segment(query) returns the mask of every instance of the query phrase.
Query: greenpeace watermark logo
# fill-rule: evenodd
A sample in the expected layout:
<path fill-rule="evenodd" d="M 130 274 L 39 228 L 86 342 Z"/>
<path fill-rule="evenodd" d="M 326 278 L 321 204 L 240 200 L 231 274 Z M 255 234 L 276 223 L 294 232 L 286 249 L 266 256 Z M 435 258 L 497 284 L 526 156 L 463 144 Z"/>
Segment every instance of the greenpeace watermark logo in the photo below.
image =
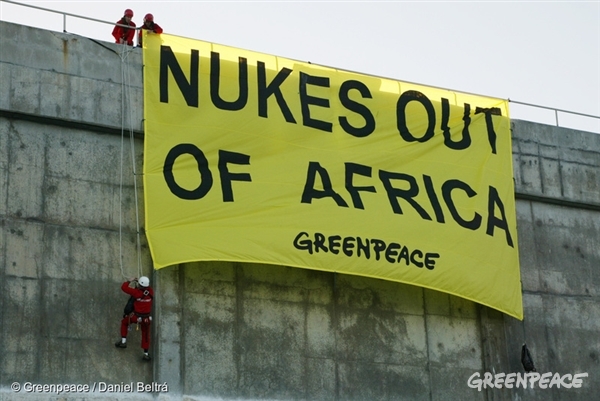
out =
<path fill-rule="evenodd" d="M 561 375 L 560 373 L 555 373 L 549 372 L 541 374 L 537 372 L 523 373 L 499 373 L 493 374 L 485 371 L 482 378 L 479 372 L 476 372 L 470 376 L 467 382 L 468 386 L 479 391 L 488 388 L 496 389 L 507 388 L 537 388 L 541 389 L 556 388 L 580 388 L 583 384 L 583 378 L 588 377 L 588 373 L 568 374 Z"/>

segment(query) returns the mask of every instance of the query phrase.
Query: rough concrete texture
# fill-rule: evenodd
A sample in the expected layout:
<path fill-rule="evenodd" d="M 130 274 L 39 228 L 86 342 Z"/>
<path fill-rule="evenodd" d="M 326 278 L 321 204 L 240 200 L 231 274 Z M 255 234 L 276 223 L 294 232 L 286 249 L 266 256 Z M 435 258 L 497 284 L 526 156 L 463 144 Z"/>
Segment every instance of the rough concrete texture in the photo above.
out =
<path fill-rule="evenodd" d="M 157 294 L 154 311 L 152 364 L 140 361 L 139 332 L 132 332 L 127 350 L 115 350 L 121 311 L 127 298 L 119 288 L 124 276 L 137 276 L 136 209 L 129 129 L 142 132 L 142 81 L 140 48 L 123 53 L 122 46 L 0 22 L 0 313 L 0 400 L 171 400 L 257 399 L 285 400 L 593 400 L 600 385 L 600 147 L 600 135 L 514 120 L 513 143 L 519 243 L 525 313 L 523 322 L 465 300 L 439 292 L 387 281 L 278 266 L 220 262 L 191 263 L 153 271 L 149 253 L 142 234 L 141 272 L 151 276 Z M 472 373 L 521 373 L 520 351 L 523 341 L 531 348 L 538 372 L 589 373 L 580 389 L 487 389 L 480 392 L 466 385 Z M 10 391 L 12 382 L 43 384 L 91 384 L 168 383 L 168 393 L 110 392 L 48 394 Z M 133 142 L 136 169 L 141 172 L 143 142 L 139 135 Z M 143 217 L 143 189 L 138 176 L 138 211 Z M 121 180 L 120 160 L 126 168 Z"/>
<path fill-rule="evenodd" d="M 513 143 L 514 177 L 517 192 L 531 197 L 536 196 L 581 204 L 593 205 L 597 211 L 600 206 L 600 173 L 598 149 L 600 145 L 600 135 L 582 135 L 580 131 L 522 121 L 517 121 L 513 127 Z"/>

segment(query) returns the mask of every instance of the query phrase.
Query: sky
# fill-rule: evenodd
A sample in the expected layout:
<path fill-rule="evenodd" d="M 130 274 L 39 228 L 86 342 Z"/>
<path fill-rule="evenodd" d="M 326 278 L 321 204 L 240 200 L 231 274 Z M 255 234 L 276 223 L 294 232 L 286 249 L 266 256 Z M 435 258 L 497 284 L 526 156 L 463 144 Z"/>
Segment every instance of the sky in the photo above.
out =
<path fill-rule="evenodd" d="M 18 2 L 114 23 L 121 18 L 126 7 L 134 11 L 133 21 L 139 26 L 145 13 L 151 13 L 166 33 L 375 76 L 510 100 L 511 118 L 556 125 L 555 111 L 522 105 L 517 102 L 586 114 L 600 116 L 600 1 L 259 1 L 47 1 L 19 1 Z M 20 6 L 0 0 L 0 19 L 56 31 L 63 31 L 63 15 Z M 68 16 L 66 22 L 67 32 L 112 43 L 112 26 Z M 600 133 L 600 119 L 558 112 L 558 125 Z"/>

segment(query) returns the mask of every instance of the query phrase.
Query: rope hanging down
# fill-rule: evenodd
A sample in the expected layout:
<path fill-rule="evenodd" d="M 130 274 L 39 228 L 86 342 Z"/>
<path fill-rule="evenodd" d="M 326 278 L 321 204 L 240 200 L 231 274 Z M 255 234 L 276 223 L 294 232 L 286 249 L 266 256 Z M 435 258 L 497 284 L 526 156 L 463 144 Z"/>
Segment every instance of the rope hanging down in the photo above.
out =
<path fill-rule="evenodd" d="M 127 278 L 132 276 L 125 274 L 123 264 L 123 246 L 122 242 L 123 232 L 123 213 L 122 209 L 123 197 L 124 165 L 124 161 L 125 153 L 124 149 L 125 135 L 125 104 L 129 113 L 129 131 L 132 169 L 134 186 L 134 191 L 136 222 L 136 243 L 137 265 L 137 273 L 136 277 L 142 277 L 141 248 L 139 210 L 138 190 L 137 183 L 137 175 L 135 161 L 135 141 L 133 129 L 133 106 L 131 96 L 130 74 L 129 67 L 127 60 L 133 49 L 126 45 L 121 45 L 122 50 L 120 54 L 121 64 L 121 80 L 122 84 L 121 99 L 121 143 L 120 166 L 119 205 L 119 255 L 120 267 L 123 277 Z"/>

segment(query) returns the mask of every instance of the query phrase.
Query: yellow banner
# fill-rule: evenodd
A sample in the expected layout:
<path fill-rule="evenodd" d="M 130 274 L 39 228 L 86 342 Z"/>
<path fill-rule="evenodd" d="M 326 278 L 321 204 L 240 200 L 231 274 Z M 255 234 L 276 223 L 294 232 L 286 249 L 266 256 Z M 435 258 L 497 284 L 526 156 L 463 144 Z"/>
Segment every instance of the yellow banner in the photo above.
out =
<path fill-rule="evenodd" d="M 446 292 L 481 303 L 522 319 L 522 305 L 513 182 L 511 142 L 507 101 L 446 90 L 324 67 L 256 52 L 163 34 L 149 36 L 143 41 L 145 129 L 144 173 L 146 229 L 155 268 L 192 261 L 215 260 L 265 263 L 339 272 L 407 283 Z"/>

